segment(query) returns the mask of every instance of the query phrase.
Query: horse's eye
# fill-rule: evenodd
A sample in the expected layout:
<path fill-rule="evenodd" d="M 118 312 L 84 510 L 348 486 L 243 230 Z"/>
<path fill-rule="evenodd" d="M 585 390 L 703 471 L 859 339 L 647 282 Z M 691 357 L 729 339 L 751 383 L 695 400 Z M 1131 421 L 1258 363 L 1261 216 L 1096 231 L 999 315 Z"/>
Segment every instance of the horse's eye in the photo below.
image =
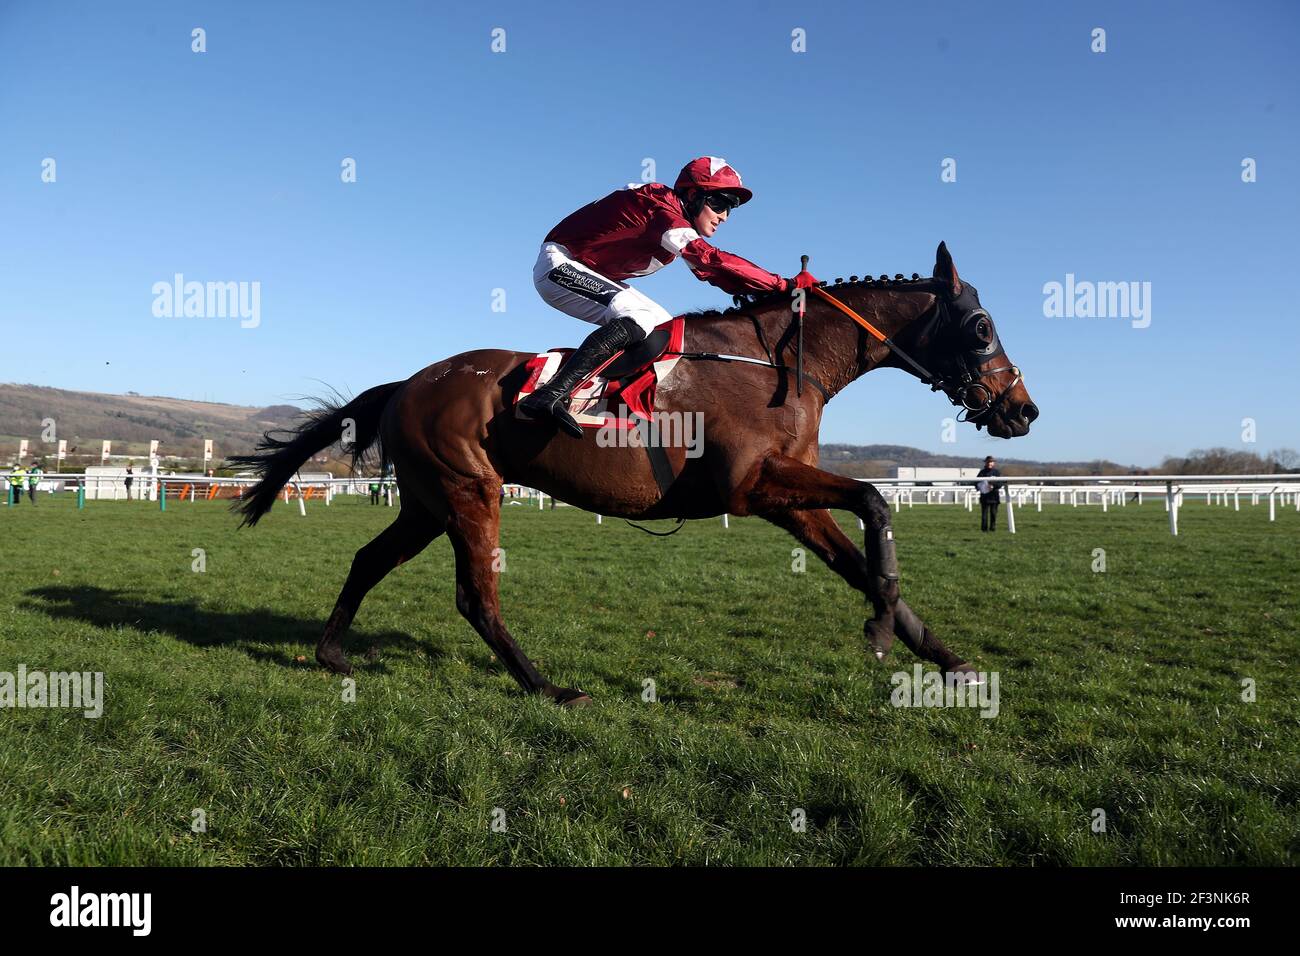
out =
<path fill-rule="evenodd" d="M 994 338 L 992 322 L 986 317 L 981 317 L 968 326 L 968 335 L 970 347 L 977 350 L 985 348 L 991 344 Z"/>

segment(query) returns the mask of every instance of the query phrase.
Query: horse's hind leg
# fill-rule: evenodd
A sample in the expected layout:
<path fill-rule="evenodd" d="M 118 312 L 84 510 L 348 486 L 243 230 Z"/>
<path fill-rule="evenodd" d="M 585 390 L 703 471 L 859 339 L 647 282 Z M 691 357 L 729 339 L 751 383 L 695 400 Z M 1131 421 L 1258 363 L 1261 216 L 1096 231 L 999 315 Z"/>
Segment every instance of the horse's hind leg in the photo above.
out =
<path fill-rule="evenodd" d="M 351 673 L 351 667 L 343 649 L 343 638 L 365 596 L 380 580 L 401 563 L 416 556 L 445 529 L 442 522 L 419 506 L 404 504 L 397 518 L 379 535 L 356 553 L 349 574 L 316 649 L 317 661 L 330 670 L 342 674 Z"/>
<path fill-rule="evenodd" d="M 591 702 L 591 697 L 580 690 L 559 687 L 544 678 L 517 645 L 502 621 L 499 604 L 497 572 L 494 568 L 499 540 L 499 483 L 472 482 L 447 491 L 449 513 L 447 529 L 456 557 L 456 599 L 458 610 L 480 635 L 526 692 L 543 694 L 563 706 L 582 706 Z"/>

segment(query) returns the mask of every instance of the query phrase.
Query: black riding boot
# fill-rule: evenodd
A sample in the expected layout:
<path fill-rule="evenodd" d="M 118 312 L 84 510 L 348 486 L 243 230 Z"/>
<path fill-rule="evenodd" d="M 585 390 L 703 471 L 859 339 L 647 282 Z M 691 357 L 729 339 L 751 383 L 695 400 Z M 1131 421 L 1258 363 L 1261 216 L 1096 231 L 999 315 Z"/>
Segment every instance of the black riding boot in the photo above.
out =
<path fill-rule="evenodd" d="M 582 438 L 582 428 L 566 407 L 572 392 L 619 350 L 628 348 L 645 339 L 645 332 L 631 318 L 619 318 L 599 327 L 591 333 L 548 382 L 520 401 L 519 405 L 527 417 L 535 419 L 550 417 L 561 430 L 576 438 Z"/>

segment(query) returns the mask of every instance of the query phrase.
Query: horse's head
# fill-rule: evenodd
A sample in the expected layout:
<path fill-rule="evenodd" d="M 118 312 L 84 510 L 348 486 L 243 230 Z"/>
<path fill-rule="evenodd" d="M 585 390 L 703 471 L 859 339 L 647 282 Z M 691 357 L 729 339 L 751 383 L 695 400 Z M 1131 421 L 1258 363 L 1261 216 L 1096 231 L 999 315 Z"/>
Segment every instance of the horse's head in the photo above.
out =
<path fill-rule="evenodd" d="M 990 434 L 1004 439 L 1026 435 L 1039 413 L 1024 386 L 1021 372 L 1006 355 L 991 317 L 980 303 L 976 288 L 960 279 L 946 245 L 940 242 L 933 274 L 940 286 L 937 305 L 917 337 L 918 358 L 936 377 L 931 384 L 945 392 L 953 403 L 963 407 L 967 421 L 988 429 Z"/>

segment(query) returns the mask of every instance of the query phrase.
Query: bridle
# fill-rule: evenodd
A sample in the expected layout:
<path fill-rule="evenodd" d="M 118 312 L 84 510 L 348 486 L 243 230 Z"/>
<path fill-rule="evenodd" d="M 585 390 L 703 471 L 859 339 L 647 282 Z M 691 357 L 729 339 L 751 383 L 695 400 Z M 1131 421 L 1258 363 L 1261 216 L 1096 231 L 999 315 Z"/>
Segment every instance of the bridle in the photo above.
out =
<path fill-rule="evenodd" d="M 819 286 L 808 286 L 809 290 L 846 315 L 882 343 L 934 391 L 943 391 L 953 405 L 962 407 L 958 420 L 980 423 L 998 410 L 1011 391 L 1024 378 L 1019 368 L 1011 364 L 991 369 L 981 369 L 982 364 L 1005 354 L 989 314 L 982 308 L 970 309 L 954 324 L 945 295 L 937 296 L 935 312 L 921 333 L 922 338 L 955 334 L 958 338 L 954 369 L 947 374 L 935 375 L 910 356 L 890 338 L 853 310 Z M 992 390 L 984 381 L 985 377 L 1004 371 L 1015 372 L 1014 380 L 995 397 Z"/>

